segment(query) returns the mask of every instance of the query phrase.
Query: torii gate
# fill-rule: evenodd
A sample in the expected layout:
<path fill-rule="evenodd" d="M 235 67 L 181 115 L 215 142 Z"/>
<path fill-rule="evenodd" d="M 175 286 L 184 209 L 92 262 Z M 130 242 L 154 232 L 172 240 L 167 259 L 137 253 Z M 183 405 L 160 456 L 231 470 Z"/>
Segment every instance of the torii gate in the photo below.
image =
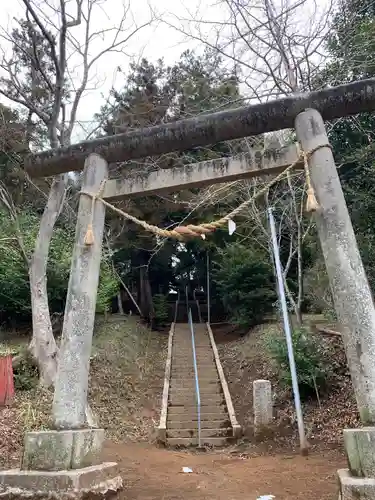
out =
<path fill-rule="evenodd" d="M 90 357 L 105 214 L 105 205 L 99 201 L 95 202 L 95 196 L 106 182 L 101 197 L 106 200 L 217 183 L 280 172 L 293 162 L 298 165 L 298 154 L 295 146 L 275 151 L 232 159 L 215 160 L 167 170 L 162 170 L 130 179 L 108 180 L 108 164 L 206 145 L 295 126 L 297 137 L 303 150 L 308 152 L 312 183 L 320 206 L 315 218 L 338 318 L 342 326 L 343 340 L 362 423 L 371 427 L 343 431 L 349 462 L 349 470 L 339 470 L 341 500 L 375 497 L 375 320 L 375 311 L 370 289 L 366 277 L 323 121 L 375 110 L 375 78 L 320 91 L 292 96 L 275 101 L 239 108 L 98 139 L 29 156 L 24 166 L 31 177 L 46 176 L 85 169 L 82 191 L 94 195 L 93 201 L 86 195 L 81 196 L 78 212 L 76 231 L 53 407 L 54 426 L 60 431 L 49 431 L 49 439 L 56 444 L 63 432 L 69 436 L 84 427 Z M 39 450 L 46 444 L 42 433 L 30 433 L 26 436 L 24 459 L 30 456 L 29 447 Z M 66 445 L 68 454 L 84 453 L 73 437 L 73 445 Z M 92 221 L 93 239 L 90 246 L 84 244 L 87 228 Z M 35 437 L 29 434 L 37 434 L 41 446 L 35 446 Z M 104 439 L 96 434 L 93 439 L 100 448 L 98 441 Z"/>

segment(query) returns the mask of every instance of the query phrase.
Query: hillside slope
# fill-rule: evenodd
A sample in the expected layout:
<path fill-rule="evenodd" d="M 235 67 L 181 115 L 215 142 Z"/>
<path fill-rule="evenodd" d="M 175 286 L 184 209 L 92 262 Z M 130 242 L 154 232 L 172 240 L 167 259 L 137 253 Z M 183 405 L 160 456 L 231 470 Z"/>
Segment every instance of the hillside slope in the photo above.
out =
<path fill-rule="evenodd" d="M 218 328 L 215 333 L 221 359 L 227 379 L 238 419 L 244 430 L 244 442 L 253 443 L 253 381 L 257 379 L 269 379 L 272 383 L 275 405 L 275 434 L 270 435 L 268 447 L 298 447 L 298 433 L 292 392 L 278 381 L 277 371 L 264 346 L 264 340 L 267 334 L 276 329 L 282 334 L 280 326 L 274 323 L 262 325 L 255 328 L 242 338 L 232 334 L 227 335 Z M 306 433 L 309 442 L 312 447 L 341 447 L 342 439 L 342 428 L 357 427 L 360 423 L 341 338 L 328 336 L 322 336 L 318 339 L 332 364 L 333 376 L 326 391 L 320 394 L 320 403 L 314 398 L 310 398 L 303 403 L 303 411 Z"/>
<path fill-rule="evenodd" d="M 153 332 L 141 325 L 133 316 L 111 317 L 107 323 L 102 320 L 97 321 L 94 334 L 89 386 L 89 402 L 100 423 L 106 430 L 107 437 L 114 442 L 152 440 L 154 423 L 158 421 L 164 374 L 168 335 L 160 332 Z M 0 410 L 0 467 L 17 466 L 19 462 L 24 431 L 45 428 L 49 425 L 53 391 L 36 388 L 28 391 L 17 391 L 15 399 L 11 406 Z"/>

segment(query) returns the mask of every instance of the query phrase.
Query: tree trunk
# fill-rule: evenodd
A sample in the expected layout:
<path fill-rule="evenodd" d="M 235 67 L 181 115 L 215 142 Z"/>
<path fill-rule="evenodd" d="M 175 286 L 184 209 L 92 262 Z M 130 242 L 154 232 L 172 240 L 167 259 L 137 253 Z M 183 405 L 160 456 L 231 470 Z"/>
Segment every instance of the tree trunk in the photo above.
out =
<path fill-rule="evenodd" d="M 146 319 L 151 323 L 152 323 L 154 315 L 151 288 L 148 274 L 148 270 L 146 265 L 142 265 L 140 268 L 139 278 L 140 280 L 139 292 L 140 290 L 140 299 L 139 301 L 143 316 Z"/>
<path fill-rule="evenodd" d="M 302 308 L 303 294 L 303 272 L 302 249 L 302 237 L 300 228 L 299 227 L 298 239 L 297 262 L 297 274 L 298 292 L 295 309 L 297 320 L 298 326 L 302 326 L 303 322 L 302 311 L 301 313 Z"/>
<path fill-rule="evenodd" d="M 49 387 L 54 383 L 57 370 L 57 357 L 58 351 L 55 339 L 53 333 L 49 310 L 47 287 L 47 268 L 49 249 L 55 223 L 61 211 L 64 202 L 66 190 L 67 174 L 56 177 L 53 181 L 48 198 L 46 207 L 42 216 L 29 271 L 31 298 L 33 331 L 32 338 L 29 348 L 36 360 L 39 368 L 40 377 L 40 381 L 43 386 Z"/>
<path fill-rule="evenodd" d="M 118 311 L 120 315 L 124 315 L 124 311 L 122 303 L 122 296 L 121 291 L 120 289 L 118 293 L 117 293 Z"/>

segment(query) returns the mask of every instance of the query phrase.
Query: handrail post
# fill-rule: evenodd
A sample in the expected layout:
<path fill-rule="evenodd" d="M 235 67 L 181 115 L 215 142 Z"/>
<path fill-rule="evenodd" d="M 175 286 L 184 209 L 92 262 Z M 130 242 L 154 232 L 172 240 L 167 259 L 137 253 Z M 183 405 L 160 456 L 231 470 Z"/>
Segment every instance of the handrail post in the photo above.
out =
<path fill-rule="evenodd" d="M 207 249 L 207 289 L 206 293 L 207 301 L 207 323 L 210 324 L 211 318 L 211 306 L 210 287 L 210 264 L 209 253 Z"/>
<path fill-rule="evenodd" d="M 177 299 L 175 303 L 174 321 L 175 324 L 177 321 L 178 312 L 178 308 L 180 300 L 180 293 L 178 290 L 178 294 Z"/>
<path fill-rule="evenodd" d="M 189 309 L 188 314 L 190 330 L 191 330 L 192 345 L 193 359 L 194 369 L 195 381 L 195 385 L 197 405 L 198 431 L 198 446 L 201 447 L 201 405 L 200 394 L 198 374 L 196 354 L 195 340 L 191 309 Z"/>
<path fill-rule="evenodd" d="M 303 455 L 307 454 L 308 449 L 304 426 L 302 410 L 295 362 L 293 348 L 293 343 L 292 339 L 284 287 L 279 251 L 272 206 L 268 210 L 268 214 L 270 225 L 276 272 L 276 279 L 278 287 L 285 332 L 290 370 L 291 374 L 295 405 L 296 414 L 299 434 L 301 452 Z"/>

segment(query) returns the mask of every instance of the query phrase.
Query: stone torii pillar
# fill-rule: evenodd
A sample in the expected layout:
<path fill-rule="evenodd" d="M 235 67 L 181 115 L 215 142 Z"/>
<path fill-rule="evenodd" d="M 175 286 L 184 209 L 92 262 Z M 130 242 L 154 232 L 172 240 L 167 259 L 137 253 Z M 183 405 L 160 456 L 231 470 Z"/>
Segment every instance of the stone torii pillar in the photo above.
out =
<path fill-rule="evenodd" d="M 122 480 L 115 472 L 117 463 L 101 463 L 101 454 L 105 430 L 85 428 L 89 369 L 100 267 L 102 242 L 105 218 L 105 206 L 88 195 L 81 194 L 77 219 L 75 241 L 72 259 L 58 367 L 53 404 L 53 430 L 30 432 L 26 434 L 21 469 L 0 472 L 0 492 L 4 498 L 12 498 L 16 488 L 19 497 L 56 498 L 80 499 L 92 495 L 96 498 L 104 498 L 117 492 L 122 486 Z M 95 154 L 90 154 L 85 162 L 82 192 L 97 194 L 103 181 L 107 179 L 108 174 L 107 161 Z M 93 239 L 90 245 L 85 244 L 85 238 L 88 227 L 92 223 Z"/>
<path fill-rule="evenodd" d="M 319 112 L 311 108 L 297 115 L 295 122 L 297 136 L 305 152 L 314 151 L 309 159 L 311 179 L 320 207 L 315 215 L 315 219 L 337 315 L 341 325 L 342 337 L 357 403 L 362 423 L 370 427 L 344 430 L 344 439 L 349 469 L 338 470 L 340 486 L 340 500 L 348 500 L 375 499 L 375 310 L 371 292 L 364 269 L 331 149 L 327 147 L 328 139 L 323 120 Z"/>
<path fill-rule="evenodd" d="M 99 279 L 102 245 L 105 217 L 105 206 L 99 201 L 95 201 L 89 196 L 81 194 L 78 211 L 76 231 L 67 296 L 56 383 L 53 404 L 53 417 L 55 429 L 79 429 L 85 426 L 86 417 L 85 412 L 87 400 L 89 365 L 95 316 L 97 291 Z M 82 191 L 97 194 L 102 184 L 108 178 L 108 170 L 106 161 L 96 154 L 91 154 L 86 161 Z M 92 245 L 86 245 L 84 241 L 88 227 L 92 222 L 93 240 Z"/>

